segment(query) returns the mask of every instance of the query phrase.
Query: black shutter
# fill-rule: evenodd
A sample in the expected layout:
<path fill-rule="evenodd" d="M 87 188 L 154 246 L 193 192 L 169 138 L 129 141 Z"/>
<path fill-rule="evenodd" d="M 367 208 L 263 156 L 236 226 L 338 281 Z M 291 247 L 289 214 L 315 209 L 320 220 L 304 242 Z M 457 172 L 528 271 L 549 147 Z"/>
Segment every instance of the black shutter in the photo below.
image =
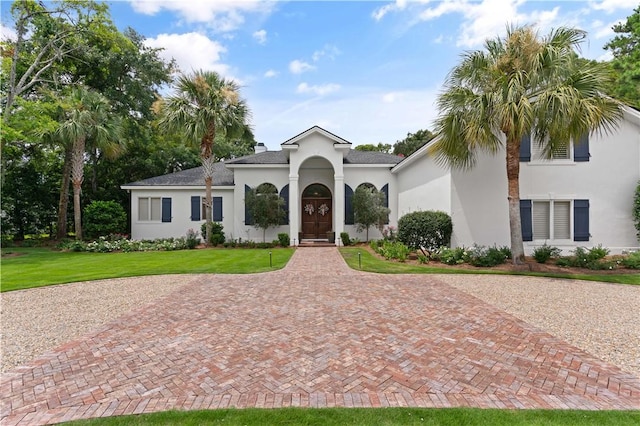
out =
<path fill-rule="evenodd" d="M 520 200 L 520 209 L 521 223 L 522 235 L 523 241 L 533 241 L 532 222 L 532 200 Z"/>
<path fill-rule="evenodd" d="M 345 184 L 345 225 L 354 225 L 354 214 L 352 201 L 353 197 L 353 190 L 349 185 Z"/>
<path fill-rule="evenodd" d="M 289 223 L 289 184 L 288 184 L 284 186 L 280 192 L 280 196 L 284 201 L 284 205 L 285 215 L 283 219 L 281 221 L 281 225 L 288 225 Z"/>
<path fill-rule="evenodd" d="M 522 136 L 520 144 L 520 161 L 523 162 L 530 162 L 531 160 L 531 135 L 529 134 L 525 134 L 527 135 Z"/>
<path fill-rule="evenodd" d="M 390 185 L 386 184 L 381 188 L 381 192 L 384 193 L 385 201 L 385 202 L 384 206 L 388 208 L 389 206 L 389 186 Z M 388 214 L 384 223 L 385 224 L 389 224 L 389 217 Z"/>
<path fill-rule="evenodd" d="M 253 218 L 247 204 L 246 203 L 246 198 L 251 189 L 248 185 L 245 184 L 245 225 L 253 225 Z"/>
<path fill-rule="evenodd" d="M 574 162 L 586 162 L 590 161 L 589 142 L 589 136 L 590 135 L 586 134 L 579 139 L 578 143 L 574 143 Z"/>
<path fill-rule="evenodd" d="M 212 220 L 216 222 L 221 222 L 223 219 L 223 201 L 222 197 L 213 197 Z"/>
<path fill-rule="evenodd" d="M 193 221 L 197 221 L 201 220 L 201 215 L 200 217 L 201 209 L 201 197 L 199 196 L 192 196 L 191 199 L 191 220 Z"/>
<path fill-rule="evenodd" d="M 589 200 L 574 200 L 574 241 L 589 241 L 590 237 L 589 228 Z"/>
<path fill-rule="evenodd" d="M 171 212 L 171 198 L 162 198 L 162 211 L 161 215 L 162 219 L 161 218 L 162 222 L 171 222 L 172 213 Z"/>

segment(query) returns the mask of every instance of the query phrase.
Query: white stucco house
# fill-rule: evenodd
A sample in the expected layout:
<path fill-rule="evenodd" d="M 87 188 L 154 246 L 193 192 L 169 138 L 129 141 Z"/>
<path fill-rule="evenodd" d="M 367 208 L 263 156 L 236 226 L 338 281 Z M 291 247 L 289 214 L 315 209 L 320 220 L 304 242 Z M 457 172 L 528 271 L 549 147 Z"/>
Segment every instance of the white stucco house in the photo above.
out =
<path fill-rule="evenodd" d="M 364 240 L 364 232 L 359 234 L 354 223 L 351 198 L 358 185 L 369 184 L 384 192 L 390 209 L 389 226 L 396 226 L 399 218 L 409 212 L 423 210 L 441 210 L 451 215 L 453 222 L 452 246 L 509 245 L 507 186 L 504 154 L 480 157 L 475 168 L 469 171 L 454 170 L 438 165 L 428 153 L 429 143 L 407 158 L 375 152 L 363 152 L 352 149 L 351 143 L 315 125 L 281 144 L 281 150 L 268 152 L 262 144 L 257 145 L 255 154 L 218 163 L 214 178 L 213 220 L 223 223 L 226 238 L 262 241 L 262 231 L 254 227 L 244 204 L 244 192 L 263 183 L 273 184 L 284 199 L 287 216 L 282 225 L 268 230 L 266 240 L 271 241 L 281 232 L 289 233 L 292 246 L 304 239 L 327 239 L 327 232 L 348 232 L 350 236 Z M 623 119 L 615 133 L 607 135 L 592 134 L 563 152 L 556 152 L 551 160 L 541 160 L 535 141 L 524 138 L 521 151 L 520 194 L 525 250 L 529 253 L 537 246 L 547 243 L 567 251 L 579 246 L 589 247 L 601 244 L 614 253 L 639 248 L 632 216 L 633 195 L 640 176 L 640 112 L 625 107 Z M 131 219 L 132 239 L 145 239 L 184 236 L 188 229 L 199 230 L 204 220 L 202 201 L 205 191 L 201 167 L 122 185 L 131 195 Z M 379 230 L 370 229 L 370 238 L 380 238 Z"/>

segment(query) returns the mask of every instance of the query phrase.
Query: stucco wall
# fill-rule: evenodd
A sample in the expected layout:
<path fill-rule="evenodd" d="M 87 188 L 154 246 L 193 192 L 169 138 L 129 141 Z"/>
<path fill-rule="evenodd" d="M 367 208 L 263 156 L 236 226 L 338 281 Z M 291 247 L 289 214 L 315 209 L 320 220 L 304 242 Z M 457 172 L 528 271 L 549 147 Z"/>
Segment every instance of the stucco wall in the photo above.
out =
<path fill-rule="evenodd" d="M 131 190 L 131 225 L 132 233 L 131 238 L 136 240 L 175 237 L 185 236 L 189 228 L 199 232 L 204 220 L 196 221 L 191 221 L 191 196 L 205 196 L 205 186 L 201 188 L 149 187 Z M 143 197 L 154 197 L 171 198 L 171 222 L 151 221 L 138 221 L 138 199 Z M 212 192 L 214 197 L 223 197 L 223 224 L 225 232 L 232 227 L 234 214 L 233 189 L 228 187 L 222 188 L 214 187 Z"/>

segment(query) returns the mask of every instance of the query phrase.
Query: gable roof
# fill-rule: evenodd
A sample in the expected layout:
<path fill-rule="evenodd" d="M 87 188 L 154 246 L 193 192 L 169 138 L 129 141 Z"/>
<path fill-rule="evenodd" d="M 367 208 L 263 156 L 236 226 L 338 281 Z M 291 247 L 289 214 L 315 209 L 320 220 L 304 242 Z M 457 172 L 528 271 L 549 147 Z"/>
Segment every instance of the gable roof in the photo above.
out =
<path fill-rule="evenodd" d="M 146 179 L 135 182 L 122 185 L 123 188 L 135 186 L 204 186 L 203 170 L 202 166 L 193 168 L 159 176 Z M 226 168 L 224 162 L 217 162 L 214 166 L 213 182 L 215 186 L 230 186 L 234 185 L 234 178 L 233 171 Z"/>
<path fill-rule="evenodd" d="M 312 127 L 289 139 L 280 145 L 295 145 L 302 139 L 313 133 L 319 133 L 332 140 L 337 144 L 351 145 L 351 143 L 340 137 L 316 125 Z"/>

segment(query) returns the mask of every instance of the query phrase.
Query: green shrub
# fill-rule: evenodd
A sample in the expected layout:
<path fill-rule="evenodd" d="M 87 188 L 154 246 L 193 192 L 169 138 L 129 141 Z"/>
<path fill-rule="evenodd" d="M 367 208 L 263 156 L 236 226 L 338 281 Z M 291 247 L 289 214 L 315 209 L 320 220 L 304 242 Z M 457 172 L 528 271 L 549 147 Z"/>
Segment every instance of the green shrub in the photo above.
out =
<path fill-rule="evenodd" d="M 348 246 L 352 244 L 352 242 L 348 233 L 346 232 L 341 232 L 340 234 L 340 238 L 341 238 L 343 246 Z"/>
<path fill-rule="evenodd" d="M 283 247 L 289 247 L 290 243 L 289 233 L 278 233 L 278 244 Z"/>
<path fill-rule="evenodd" d="M 640 251 L 637 251 L 630 254 L 621 260 L 621 264 L 625 267 L 631 269 L 640 269 Z"/>
<path fill-rule="evenodd" d="M 376 252 L 383 256 L 388 260 L 397 260 L 403 263 L 407 259 L 410 252 L 410 249 L 405 245 L 400 242 L 396 242 L 386 241 L 383 240 L 382 246 L 377 247 Z"/>
<path fill-rule="evenodd" d="M 122 233 L 126 231 L 127 225 L 127 216 L 123 207 L 115 201 L 94 201 L 85 207 L 83 214 L 83 227 L 84 233 L 87 238 L 95 238 L 111 234 Z"/>
<path fill-rule="evenodd" d="M 188 229 L 186 236 L 186 244 L 188 249 L 193 249 L 199 244 L 200 240 L 198 237 L 198 233 L 192 229 Z"/>
<path fill-rule="evenodd" d="M 533 256 L 537 263 L 546 263 L 550 259 L 559 257 L 561 254 L 561 250 L 558 248 L 553 246 L 549 246 L 545 243 L 542 247 L 536 247 L 533 252 Z"/>
<path fill-rule="evenodd" d="M 505 254 L 497 246 L 489 247 L 475 245 L 467 251 L 466 261 L 472 265 L 478 267 L 492 267 L 504 263 L 506 259 Z"/>
<path fill-rule="evenodd" d="M 418 262 L 421 264 L 425 264 L 429 262 L 429 257 L 421 253 L 418 253 L 417 256 Z"/>
<path fill-rule="evenodd" d="M 419 211 L 403 215 L 398 222 L 398 239 L 407 246 L 412 249 L 418 249 L 422 247 L 431 252 L 436 250 L 443 246 L 449 246 L 453 228 L 451 217 L 447 214 L 439 211 Z"/>
<path fill-rule="evenodd" d="M 224 230 L 223 232 L 223 227 L 222 223 L 218 222 L 211 222 L 211 234 L 209 240 L 209 244 L 213 246 L 224 244 L 225 240 L 226 240 Z M 201 235 L 206 236 L 206 222 L 201 225 Z"/>
<path fill-rule="evenodd" d="M 432 255 L 432 260 L 438 260 L 443 263 L 450 265 L 457 265 L 465 263 L 468 257 L 467 249 L 463 247 L 451 248 L 443 247 Z"/>
<path fill-rule="evenodd" d="M 565 266 L 585 268 L 595 270 L 612 269 L 616 266 L 615 262 L 602 260 L 611 252 L 606 248 L 604 248 L 600 245 L 587 250 L 585 247 L 578 247 L 574 250 L 572 256 L 559 259 L 556 264 L 560 266 Z"/>

